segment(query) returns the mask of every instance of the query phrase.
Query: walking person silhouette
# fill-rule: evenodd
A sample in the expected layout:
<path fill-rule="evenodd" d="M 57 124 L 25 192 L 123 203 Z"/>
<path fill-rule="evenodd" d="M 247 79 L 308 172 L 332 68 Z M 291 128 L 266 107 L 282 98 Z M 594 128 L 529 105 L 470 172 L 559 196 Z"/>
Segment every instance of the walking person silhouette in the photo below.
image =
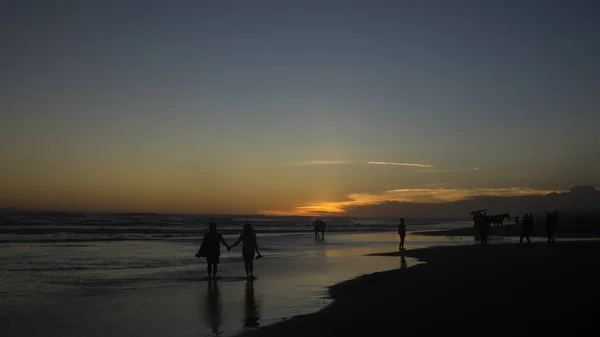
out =
<path fill-rule="evenodd" d="M 255 252 L 256 254 L 256 258 L 261 258 L 262 256 L 258 250 L 257 239 L 255 231 L 250 223 L 246 223 L 243 228 L 242 233 L 236 242 L 228 248 L 228 252 L 229 251 L 236 246 L 241 242 L 243 243 L 242 252 L 243 257 L 245 266 L 246 275 L 248 279 L 252 280 L 256 279 L 253 272 L 254 270 L 253 261 L 255 258 Z"/>
<path fill-rule="evenodd" d="M 554 232 L 557 226 L 559 220 L 559 216 L 558 211 L 554 211 L 553 213 L 549 213 L 546 220 L 545 227 L 548 240 L 548 244 L 551 246 L 555 243 L 554 237 Z"/>
<path fill-rule="evenodd" d="M 215 279 L 217 273 L 220 256 L 220 245 L 221 243 L 229 249 L 229 245 L 226 243 L 221 234 L 216 231 L 217 224 L 212 221 L 209 225 L 209 232 L 204 235 L 201 245 L 198 251 L 195 255 L 197 257 L 205 257 L 208 265 L 208 280 Z"/>
<path fill-rule="evenodd" d="M 533 215 L 531 214 L 525 214 L 522 221 L 521 226 L 521 231 L 519 244 L 523 244 L 523 239 L 526 238 L 529 247 L 531 247 L 532 246 L 531 241 L 529 236 L 533 227 Z"/>

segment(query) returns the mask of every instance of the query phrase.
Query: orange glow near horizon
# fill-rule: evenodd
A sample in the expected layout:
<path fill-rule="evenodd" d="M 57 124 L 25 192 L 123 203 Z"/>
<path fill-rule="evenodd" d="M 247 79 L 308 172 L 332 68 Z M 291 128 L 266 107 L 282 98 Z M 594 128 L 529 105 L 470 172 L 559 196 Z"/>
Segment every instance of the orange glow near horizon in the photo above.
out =
<path fill-rule="evenodd" d="M 289 215 L 297 216 L 338 215 L 346 213 L 348 208 L 374 205 L 387 202 L 440 203 L 457 201 L 479 196 L 503 196 L 544 195 L 553 191 L 524 188 L 516 188 L 494 189 L 490 188 L 470 189 L 458 189 L 436 188 L 434 189 L 396 189 L 384 191 L 377 193 L 353 193 L 348 195 L 346 200 L 332 201 L 306 202 L 296 206 L 267 209 L 255 211 L 262 204 L 271 204 L 271 200 L 266 196 L 262 199 L 255 198 L 251 201 L 244 195 L 233 198 L 233 194 L 229 197 L 224 196 L 207 199 L 200 195 L 182 191 L 174 191 L 166 192 L 158 196 L 144 191 L 127 191 L 123 190 L 107 191 L 103 193 L 89 193 L 89 191 L 62 191 L 60 200 L 39 196 L 23 195 L 19 198 L 11 199 L 18 202 L 14 206 L 29 209 L 53 209 L 79 211 L 145 212 L 154 213 L 176 213 L 249 214 L 258 213 L 266 215 L 283 216 Z M 234 212 L 230 204 L 237 200 L 244 200 L 247 208 L 237 208 Z M 0 196 L 0 202 L 6 204 L 6 197 Z M 82 193 L 86 196 L 86 200 L 82 200 Z"/>
<path fill-rule="evenodd" d="M 490 188 L 468 189 L 452 189 L 439 188 L 435 189 L 398 189 L 390 190 L 377 194 L 362 193 L 350 194 L 347 201 L 311 203 L 286 210 L 269 210 L 261 211 L 262 214 L 269 215 L 291 215 L 306 216 L 343 214 L 350 207 L 375 205 L 387 202 L 428 203 L 440 203 L 458 201 L 480 196 L 495 196 L 506 197 L 532 195 L 545 195 L 552 192 L 551 190 L 540 190 L 528 188 L 512 188 L 496 189 Z"/>

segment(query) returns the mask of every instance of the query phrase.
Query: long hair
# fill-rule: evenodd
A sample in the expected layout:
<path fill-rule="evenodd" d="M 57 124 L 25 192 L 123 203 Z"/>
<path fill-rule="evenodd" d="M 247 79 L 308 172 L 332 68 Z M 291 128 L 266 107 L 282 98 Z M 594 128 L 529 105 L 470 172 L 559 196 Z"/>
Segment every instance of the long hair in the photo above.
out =
<path fill-rule="evenodd" d="M 245 223 L 243 229 L 243 234 L 246 235 L 255 235 L 255 232 L 251 224 L 249 223 Z"/>

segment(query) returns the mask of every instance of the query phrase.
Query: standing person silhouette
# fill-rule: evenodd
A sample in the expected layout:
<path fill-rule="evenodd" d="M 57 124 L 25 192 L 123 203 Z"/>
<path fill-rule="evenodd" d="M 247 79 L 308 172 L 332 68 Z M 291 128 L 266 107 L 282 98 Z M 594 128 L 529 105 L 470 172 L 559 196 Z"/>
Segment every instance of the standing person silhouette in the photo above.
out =
<path fill-rule="evenodd" d="M 221 243 L 229 249 L 229 245 L 226 243 L 221 234 L 216 231 L 217 224 L 212 221 L 209 225 L 209 232 L 204 235 L 201 245 L 198 251 L 195 255 L 197 257 L 205 257 L 208 265 L 208 280 L 215 279 L 218 268 L 219 261 L 220 255 L 220 245 Z"/>
<path fill-rule="evenodd" d="M 521 226 L 521 231 L 519 244 L 523 244 L 523 240 L 525 237 L 529 246 L 530 248 L 531 246 L 531 241 L 529 236 L 531 232 L 531 230 L 533 226 L 533 216 L 530 214 L 525 214 L 522 221 Z"/>
<path fill-rule="evenodd" d="M 321 238 L 322 239 L 324 239 L 325 231 L 326 227 L 326 223 L 323 220 L 319 220 L 320 224 Z"/>
<path fill-rule="evenodd" d="M 246 275 L 248 279 L 252 280 L 256 279 L 253 273 L 254 268 L 253 265 L 253 261 L 256 253 L 258 258 L 262 257 L 258 249 L 256 233 L 250 223 L 245 223 L 242 233 L 236 242 L 232 246 L 228 248 L 228 252 L 229 251 L 236 246 L 241 242 L 243 243 L 242 251 L 243 259 L 244 259 Z"/>
<path fill-rule="evenodd" d="M 400 218 L 400 223 L 398 227 L 398 233 L 400 237 L 399 247 L 399 251 L 401 251 L 405 250 L 404 245 L 404 243 L 406 235 L 406 227 L 405 223 L 404 218 Z"/>
<path fill-rule="evenodd" d="M 546 232 L 548 240 L 548 243 L 551 247 L 554 243 L 554 232 L 557 226 L 559 220 L 559 216 L 558 211 L 554 211 L 553 213 L 548 213 L 545 225 Z"/>
<path fill-rule="evenodd" d="M 548 213 L 546 219 L 545 225 L 545 229 L 547 236 L 548 244 L 551 246 L 553 242 L 552 234 L 553 218 L 552 214 L 550 213 Z"/>
<path fill-rule="evenodd" d="M 315 219 L 313 224 L 314 228 L 315 239 L 319 239 L 320 238 L 319 234 L 319 230 L 320 220 L 316 219 Z"/>
<path fill-rule="evenodd" d="M 489 228 L 490 224 L 485 212 L 484 212 L 482 216 L 479 217 L 480 224 L 479 222 L 480 236 L 481 244 L 483 245 L 487 245 L 487 239 L 489 231 Z"/>

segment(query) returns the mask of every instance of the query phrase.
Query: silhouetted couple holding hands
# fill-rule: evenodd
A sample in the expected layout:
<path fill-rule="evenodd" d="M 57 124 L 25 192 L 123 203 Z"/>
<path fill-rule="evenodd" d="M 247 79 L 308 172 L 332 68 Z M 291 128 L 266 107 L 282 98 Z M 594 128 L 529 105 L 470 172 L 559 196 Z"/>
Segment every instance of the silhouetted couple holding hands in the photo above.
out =
<path fill-rule="evenodd" d="M 256 234 L 251 224 L 248 223 L 244 224 L 242 233 L 233 245 L 229 246 L 225 241 L 222 235 L 216 231 L 217 223 L 209 223 L 209 232 L 205 234 L 198 252 L 194 255 L 197 257 L 206 257 L 208 268 L 208 280 L 215 279 L 218 267 L 220 256 L 220 245 L 223 244 L 229 251 L 240 243 L 242 243 L 242 255 L 244 259 L 246 275 L 248 279 L 256 279 L 253 273 L 254 272 L 253 259 L 262 257 L 258 249 Z"/>

